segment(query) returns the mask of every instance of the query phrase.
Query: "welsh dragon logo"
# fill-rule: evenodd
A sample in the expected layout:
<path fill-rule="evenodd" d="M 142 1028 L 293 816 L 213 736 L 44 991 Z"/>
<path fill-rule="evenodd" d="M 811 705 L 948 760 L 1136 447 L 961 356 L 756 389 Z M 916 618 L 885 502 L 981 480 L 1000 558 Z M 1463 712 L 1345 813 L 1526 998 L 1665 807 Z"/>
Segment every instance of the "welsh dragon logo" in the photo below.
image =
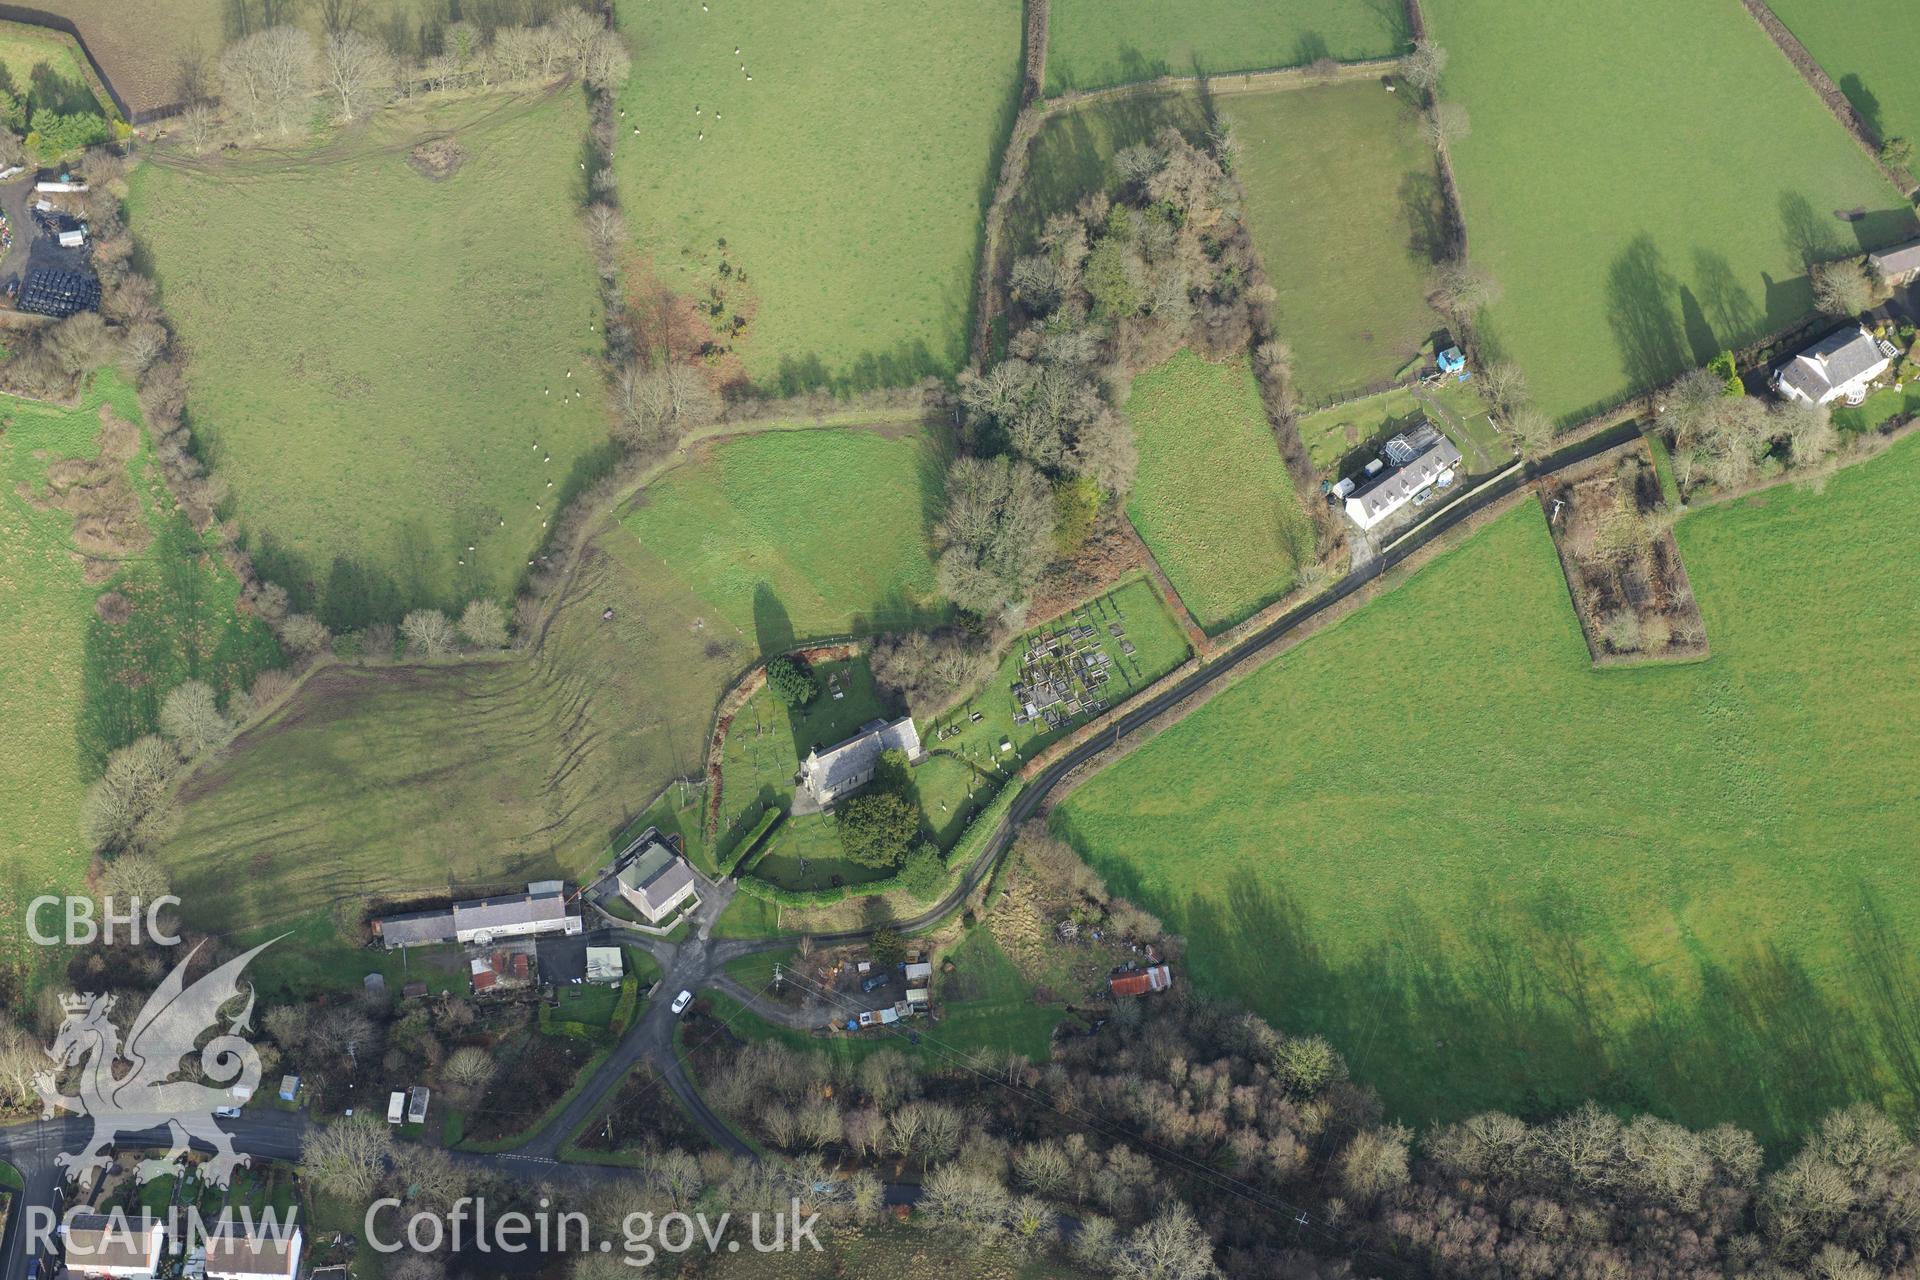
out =
<path fill-rule="evenodd" d="M 214 1109 L 231 1103 L 230 1088 L 251 1092 L 259 1083 L 261 1068 L 256 1050 L 239 1033 L 249 1031 L 255 996 L 250 982 L 243 992 L 238 979 L 249 962 L 277 938 L 243 953 L 187 986 L 185 973 L 199 949 L 198 945 L 173 969 L 134 1019 L 124 1043 L 109 1016 L 116 997 L 92 994 L 63 997 L 66 1016 L 49 1054 L 62 1073 L 79 1067 L 77 1097 L 60 1094 L 54 1072 L 41 1072 L 34 1081 L 48 1119 L 58 1108 L 93 1120 L 91 1138 L 79 1153 L 60 1153 L 56 1158 L 71 1178 L 111 1163 L 110 1151 L 119 1135 L 166 1127 L 172 1147 L 163 1158 L 143 1160 L 137 1172 L 141 1183 L 177 1169 L 194 1139 L 212 1148 L 215 1156 L 200 1168 L 203 1178 L 222 1188 L 250 1157 L 234 1152 L 231 1138 L 215 1124 Z M 182 1073 L 182 1059 L 197 1052 L 204 1083 L 173 1078 Z M 244 994 L 246 1003 L 236 1016 L 223 1017 L 221 1009 Z M 202 1035 L 225 1021 L 226 1030 L 196 1047 Z M 129 1064 L 124 1073 L 115 1073 L 118 1062 Z"/>

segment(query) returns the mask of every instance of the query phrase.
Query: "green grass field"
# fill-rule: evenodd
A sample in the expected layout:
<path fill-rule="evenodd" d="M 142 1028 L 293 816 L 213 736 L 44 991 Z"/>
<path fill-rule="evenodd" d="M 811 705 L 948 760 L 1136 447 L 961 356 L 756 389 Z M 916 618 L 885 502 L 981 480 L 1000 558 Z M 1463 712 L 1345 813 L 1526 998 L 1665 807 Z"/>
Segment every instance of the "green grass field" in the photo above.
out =
<path fill-rule="evenodd" d="M 1920 88 L 1909 70 L 1920 55 L 1920 38 L 1912 23 L 1912 11 L 1899 0 L 1864 0 L 1841 7 L 1815 0 L 1769 0 L 1773 11 L 1814 57 L 1879 137 L 1901 136 L 1920 144 Z"/>
<path fill-rule="evenodd" d="M 1016 109 L 1022 32 L 1019 0 L 834 0 L 806 6 L 751 0 L 713 8 L 620 0 L 617 16 L 636 50 L 633 75 L 624 93 L 616 170 L 642 259 L 631 272 L 643 290 L 651 282 L 689 300 L 724 299 L 718 323 L 747 322 L 721 372 L 782 393 L 824 384 L 843 389 L 895 384 L 953 371 L 964 361 L 973 271 L 997 156 Z"/>
<path fill-rule="evenodd" d="M 703 465 L 680 468 L 649 488 L 624 517 L 625 527 L 643 547 L 666 562 L 676 580 L 711 604 L 707 624 L 758 641 L 759 650 L 772 653 L 791 647 L 795 638 L 842 634 L 910 624 L 939 614 L 926 532 L 941 503 L 944 441 L 910 429 L 769 433 L 718 444 Z"/>
<path fill-rule="evenodd" d="M 1247 219 L 1278 297 L 1274 305 L 1276 331 L 1293 351 L 1294 382 L 1300 397 L 1310 402 L 1393 376 L 1420 353 L 1442 321 L 1424 301 L 1434 260 L 1446 242 L 1446 205 L 1431 149 L 1419 134 L 1417 110 L 1406 95 L 1385 93 L 1378 81 L 1372 79 L 1232 97 L 1220 103 L 1221 113 L 1234 121 L 1244 151 L 1235 169 L 1248 193 Z"/>
<path fill-rule="evenodd" d="M 923 534 L 929 457 L 938 448 L 920 435 L 826 429 L 777 432 L 718 445 L 655 481 L 620 518 L 597 530 L 545 641 L 527 658 L 419 668 L 330 668 L 190 785 L 181 830 L 166 852 L 191 920 L 195 892 L 220 903 L 216 917 L 231 929 L 290 919 L 366 897 L 579 873 L 602 863 L 609 845 L 673 778 L 701 775 L 704 743 L 719 696 L 760 653 L 762 635 L 776 648 L 881 618 L 895 585 L 930 581 Z M 759 592 L 757 575 L 722 575 L 716 567 L 730 546 L 741 555 L 766 553 L 761 566 L 775 592 Z M 832 534 L 857 531 L 838 547 Z"/>
<path fill-rule="evenodd" d="M 140 411 L 132 387 L 111 373 L 96 377 L 74 409 L 0 397 L 0 716 L 8 726 L 0 764 L 15 783 L 0 794 L 0 968 L 29 965 L 22 923 L 30 897 L 80 887 L 91 860 L 78 828 L 81 798 L 111 750 L 154 730 L 159 700 L 189 677 L 206 680 L 223 694 L 246 687 L 259 670 L 279 663 L 278 647 L 264 626 L 235 613 L 240 584 L 174 509 L 136 425 L 122 471 L 149 541 L 91 572 L 75 552 L 73 516 L 50 505 L 49 470 L 67 460 L 100 459 L 103 411 L 137 425 Z M 97 610 L 95 601 L 109 592 L 126 601 L 125 619 L 113 622 Z"/>
<path fill-rule="evenodd" d="M 1046 92 L 1050 94 L 1129 83 L 1168 74 L 1187 76 L 1303 65 L 1324 57 L 1345 61 L 1396 55 L 1408 39 L 1404 6 L 1380 0 L 1094 0 L 1053 0 L 1050 10 Z"/>
<path fill-rule="evenodd" d="M 1818 493 L 1785 487 L 1687 517 L 1677 532 L 1714 652 L 1701 664 L 1597 670 L 1591 665 L 1540 510 L 1527 502 L 1381 600 L 1242 681 L 1068 798 L 1060 824 L 1099 870 L 1193 941 L 1188 959 L 1200 986 L 1241 998 L 1288 1030 L 1326 1033 L 1398 1116 L 1419 1122 L 1491 1106 L 1537 1115 L 1590 1097 L 1700 1125 L 1732 1120 L 1774 1141 L 1799 1132 L 1831 1106 L 1863 1097 L 1912 1114 L 1920 1020 L 1913 837 L 1920 811 L 1912 779 L 1920 690 L 1901 673 L 1920 617 L 1920 564 L 1904 552 L 1920 534 L 1920 440 L 1905 440 L 1888 456 L 1839 473 Z"/>
<path fill-rule="evenodd" d="M 578 469 L 606 465 L 606 414 L 594 359 L 602 346 L 595 276 L 575 210 L 585 188 L 576 153 L 587 120 L 577 90 L 540 97 L 486 97 L 400 110 L 302 151 L 198 160 L 162 155 L 139 168 L 128 219 L 157 273 L 169 313 L 193 353 L 189 406 L 196 433 L 233 487 L 236 508 L 262 569 L 338 629 L 427 604 L 448 606 L 512 591 Z M 451 177 L 436 182 L 410 167 L 409 150 L 424 134 L 451 129 L 467 160 Z"/>
<path fill-rule="evenodd" d="M 1314 532 L 1267 422 L 1252 371 L 1244 359 L 1213 365 L 1190 351 L 1182 351 L 1158 369 L 1136 378 L 1126 409 L 1140 453 L 1139 472 L 1127 512 L 1194 618 L 1209 631 L 1226 628 L 1292 587 L 1299 565 L 1315 555 Z"/>
<path fill-rule="evenodd" d="M 112 114 L 111 104 L 102 104 L 89 88 L 81 54 L 72 38 L 49 28 L 8 21 L 0 23 L 0 70 L 4 71 L 6 86 L 14 93 L 28 98 L 30 111 L 45 108 L 65 113 L 84 111 Z"/>
<path fill-rule="evenodd" d="M 1473 258 L 1502 284 L 1505 294 L 1481 324 L 1482 345 L 1521 364 L 1542 410 L 1569 420 L 1703 362 L 1716 351 L 1794 322 L 1811 308 L 1804 264 L 1905 238 L 1914 232 L 1914 216 L 1754 22 L 1735 4 L 1695 5 L 1678 15 L 1657 0 L 1616 0 L 1571 8 L 1511 0 L 1434 0 L 1426 13 L 1434 35 L 1453 54 L 1444 92 L 1471 112 L 1472 132 L 1452 149 Z M 1866 214 L 1850 224 L 1832 213 L 1857 209 Z"/>

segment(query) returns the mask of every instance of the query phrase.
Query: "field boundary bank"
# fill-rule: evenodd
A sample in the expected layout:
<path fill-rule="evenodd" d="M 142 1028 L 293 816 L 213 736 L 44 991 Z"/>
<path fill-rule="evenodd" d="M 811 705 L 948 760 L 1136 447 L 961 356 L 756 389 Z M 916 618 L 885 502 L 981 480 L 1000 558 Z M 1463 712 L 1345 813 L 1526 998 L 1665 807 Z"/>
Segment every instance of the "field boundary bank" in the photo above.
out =
<path fill-rule="evenodd" d="M 1835 118 L 1869 157 L 1887 180 L 1910 201 L 1920 190 L 1920 182 L 1882 161 L 1880 151 L 1883 141 L 1859 114 L 1850 101 L 1799 40 L 1763 0 L 1742 0 L 1742 4 Z"/>
<path fill-rule="evenodd" d="M 1025 0 L 1023 38 L 1023 74 L 1018 111 L 1000 156 L 994 190 L 984 217 L 974 288 L 974 322 L 969 355 L 973 364 L 983 369 L 991 354 L 992 326 L 1004 309 L 1001 266 L 1006 247 L 1005 225 L 1008 208 L 1024 186 L 1032 144 L 1046 115 L 1042 98 L 1049 36 L 1049 0 Z"/>
<path fill-rule="evenodd" d="M 1310 65 L 1269 68 L 1254 71 L 1181 76 L 1165 75 L 1153 79 L 1093 89 L 1073 90 L 1045 99 L 1039 104 L 1047 115 L 1057 110 L 1075 110 L 1090 104 L 1177 91 L 1188 88 L 1203 88 L 1209 96 L 1253 93 L 1359 80 L 1394 72 L 1399 65 L 1399 58 L 1381 58 L 1338 63 L 1329 68 Z"/>
<path fill-rule="evenodd" d="M 124 99 L 104 73 L 78 26 L 69 18 L 30 7 L 0 2 L 0 20 L 49 29 L 69 38 L 74 42 L 91 88 L 110 105 L 130 124 L 139 124 L 160 116 L 152 112 L 132 113 Z M 175 106 L 164 109 L 163 114 L 171 114 L 181 108 Z"/>

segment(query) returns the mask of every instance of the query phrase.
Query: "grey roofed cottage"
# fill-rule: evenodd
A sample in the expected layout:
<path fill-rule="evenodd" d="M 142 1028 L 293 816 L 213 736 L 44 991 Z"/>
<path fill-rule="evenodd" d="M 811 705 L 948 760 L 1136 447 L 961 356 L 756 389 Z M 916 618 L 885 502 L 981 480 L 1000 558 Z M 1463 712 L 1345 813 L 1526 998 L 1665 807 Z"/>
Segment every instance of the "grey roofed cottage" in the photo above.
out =
<path fill-rule="evenodd" d="M 1858 404 L 1864 397 L 1867 384 L 1890 366 L 1890 360 L 1864 326 L 1856 324 L 1834 332 L 1798 354 L 1774 373 L 1770 385 L 1785 398 L 1820 405 L 1844 397 L 1848 404 Z"/>
<path fill-rule="evenodd" d="M 657 923 L 692 895 L 697 881 L 691 867 L 650 827 L 621 857 L 632 855 L 616 876 L 620 895 L 644 915 L 648 921 Z"/>
<path fill-rule="evenodd" d="M 1887 283 L 1892 286 L 1904 285 L 1920 273 L 1920 240 L 1914 240 L 1903 244 L 1869 254 L 1869 262 L 1874 271 Z"/>
<path fill-rule="evenodd" d="M 1428 487 L 1450 483 L 1462 457 L 1460 450 L 1428 422 L 1393 438 L 1384 446 L 1379 469 L 1355 482 L 1345 499 L 1346 513 L 1364 530 L 1372 530 Z"/>
<path fill-rule="evenodd" d="M 578 933 L 581 928 L 580 916 L 568 916 L 565 898 L 559 894 L 531 894 L 523 893 L 454 904 L 452 912 L 456 936 L 462 942 L 498 937 L 550 932 Z"/>
<path fill-rule="evenodd" d="M 454 918 L 450 909 L 435 910 L 397 915 L 375 920 L 372 925 L 373 932 L 387 948 L 394 949 L 417 945 L 428 945 L 453 941 L 455 936 Z"/>
<path fill-rule="evenodd" d="M 817 749 L 810 753 L 802 767 L 803 782 L 808 795 L 822 807 L 871 780 L 880 756 L 888 750 L 901 750 L 913 764 L 924 757 L 918 734 L 909 715 L 892 722 L 877 720 L 864 724 L 859 734 L 823 751 Z"/>

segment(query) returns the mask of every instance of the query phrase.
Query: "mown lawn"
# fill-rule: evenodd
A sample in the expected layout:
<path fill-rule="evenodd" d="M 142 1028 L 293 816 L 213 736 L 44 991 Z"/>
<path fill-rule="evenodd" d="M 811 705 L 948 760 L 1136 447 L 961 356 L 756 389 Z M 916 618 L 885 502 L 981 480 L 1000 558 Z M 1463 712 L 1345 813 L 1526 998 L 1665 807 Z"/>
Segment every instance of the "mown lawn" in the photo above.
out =
<path fill-rule="evenodd" d="M 218 902 L 222 929 L 295 919 L 338 903 L 349 911 L 369 895 L 406 895 L 590 871 L 672 780 L 702 775 L 703 746 L 718 698 L 763 649 L 907 617 L 888 608 L 895 591 L 932 590 L 924 533 L 938 448 L 920 436 L 828 429 L 783 431 L 719 445 L 644 489 L 631 510 L 597 530 L 544 642 L 531 657 L 421 667 L 329 668 L 189 785 L 181 830 L 165 851 L 192 920 L 192 891 Z M 698 812 L 681 812 L 682 831 L 698 836 Z M 689 856 L 709 866 L 699 841 L 689 838 Z"/>
<path fill-rule="evenodd" d="M 1182 351 L 1160 368 L 1136 378 L 1127 406 L 1141 460 L 1128 514 L 1195 619 L 1209 631 L 1229 626 L 1289 590 L 1299 568 L 1315 556 L 1315 534 L 1267 422 L 1252 371 L 1244 358 L 1213 365 L 1190 351 Z"/>
<path fill-rule="evenodd" d="M 632 271 L 641 289 L 661 288 L 704 306 L 717 297 L 721 313 L 702 321 L 730 329 L 736 315 L 743 323 L 723 373 L 783 393 L 826 384 L 842 389 L 897 384 L 952 371 L 964 362 L 973 268 L 998 153 L 1017 107 L 1022 15 L 1019 0 L 832 0 L 801 6 L 774 0 L 742 0 L 714 7 L 619 0 L 617 18 L 636 50 L 633 75 L 623 95 L 616 169 L 641 257 Z"/>
<path fill-rule="evenodd" d="M 699 465 L 680 468 L 649 488 L 623 518 L 636 542 L 664 562 L 677 582 L 710 604 L 703 627 L 732 634 L 768 653 L 780 652 L 801 639 L 908 625 L 939 613 L 926 532 L 941 503 L 944 441 L 935 434 L 876 429 L 844 431 L 770 432 L 717 444 Z"/>
<path fill-rule="evenodd" d="M 1534 1116 L 1591 1097 L 1701 1125 L 1730 1120 L 1778 1142 L 1838 1103 L 1866 1098 L 1912 1114 L 1920 1020 L 1913 834 L 1920 822 L 1913 772 L 1920 690 L 1902 674 L 1920 616 L 1920 565 L 1906 551 L 1920 535 L 1920 440 L 1906 440 L 1888 456 L 1839 473 L 1820 494 L 1786 487 L 1687 517 L 1677 532 L 1714 651 L 1711 660 L 1686 666 L 1593 669 L 1538 506 L 1526 503 L 1352 619 L 1269 664 L 1074 793 L 1057 820 L 1098 869 L 1192 940 L 1188 962 L 1202 987 L 1238 997 L 1289 1030 L 1326 1033 L 1398 1116 L 1420 1122 L 1494 1106 Z"/>
<path fill-rule="evenodd" d="M 1920 88 L 1910 70 L 1920 55 L 1920 32 L 1915 31 L 1912 9 L 1900 0 L 1860 0 L 1842 7 L 1818 0 L 1770 0 L 1770 7 L 1845 94 L 1858 113 L 1881 138 L 1900 136 L 1920 144 Z"/>
<path fill-rule="evenodd" d="M 1235 123 L 1243 151 L 1235 170 L 1248 191 L 1247 219 L 1277 296 L 1274 306 L 1277 334 L 1292 350 L 1295 388 L 1309 402 L 1391 377 L 1419 355 L 1443 320 L 1425 303 L 1433 262 L 1445 247 L 1447 213 L 1433 153 L 1418 131 L 1418 111 L 1406 94 L 1388 94 L 1375 79 L 1233 97 L 1220 103 L 1221 113 Z"/>
<path fill-rule="evenodd" d="M 1349 474 L 1377 453 L 1382 439 L 1425 418 L 1441 429 L 1461 448 L 1470 474 L 1481 474 L 1497 470 L 1513 458 L 1513 446 L 1488 423 L 1486 405 L 1470 387 L 1449 379 L 1422 389 L 1422 396 L 1403 387 L 1304 414 L 1296 424 L 1314 467 L 1328 475 Z"/>
<path fill-rule="evenodd" d="M 1046 92 L 1050 94 L 1129 83 L 1168 74 L 1190 76 L 1303 65 L 1327 56 L 1342 61 L 1391 56 L 1402 50 L 1408 37 L 1403 6 L 1371 0 L 1108 0 L 1053 0 L 1050 12 Z"/>
<path fill-rule="evenodd" d="M 240 152 L 231 158 L 152 157 L 134 177 L 128 220 L 157 271 L 169 313 L 194 355 L 189 402 L 196 434 L 233 487 L 235 509 L 262 569 L 339 630 L 427 605 L 456 607 L 477 596 L 507 597 L 576 478 L 607 463 L 607 416 L 594 359 L 602 347 L 596 282 L 577 212 L 585 187 L 576 152 L 587 121 L 579 92 L 563 88 L 548 96 L 492 96 L 397 110 L 296 153 Z M 449 129 L 467 157 L 453 176 L 435 182 L 409 166 L 409 150 L 422 136 Z"/>
<path fill-rule="evenodd" d="M 1738 4 L 1693 5 L 1679 12 L 1657 0 L 1611 0 L 1580 6 L 1542 5 L 1523 0 L 1434 0 L 1426 14 L 1435 38 L 1452 52 L 1444 92 L 1470 111 L 1472 132 L 1452 149 L 1473 258 L 1505 288 L 1480 329 L 1483 345 L 1520 363 L 1542 410 L 1569 420 L 1703 362 L 1718 350 L 1790 324 L 1811 310 L 1805 264 L 1906 238 L 1915 231 L 1913 214 Z M 1865 211 L 1849 223 L 1832 211 Z"/>
<path fill-rule="evenodd" d="M 0 695 L 1 767 L 14 784 L 0 790 L 0 970 L 32 968 L 22 922 L 31 897 L 80 887 L 90 860 L 78 827 L 82 797 L 110 751 L 154 730 L 160 698 L 187 678 L 204 679 L 224 695 L 248 686 L 259 670 L 279 663 L 278 647 L 264 626 L 235 612 L 240 585 L 174 508 L 148 451 L 132 386 L 110 372 L 94 378 L 75 409 L 0 397 Z M 104 411 L 131 425 L 138 438 L 121 473 L 144 521 L 146 545 L 123 548 L 128 558 L 89 569 L 75 554 L 73 515 L 49 505 L 48 470 L 66 461 L 100 459 Z M 127 605 L 124 620 L 111 621 L 95 603 L 111 593 Z"/>

